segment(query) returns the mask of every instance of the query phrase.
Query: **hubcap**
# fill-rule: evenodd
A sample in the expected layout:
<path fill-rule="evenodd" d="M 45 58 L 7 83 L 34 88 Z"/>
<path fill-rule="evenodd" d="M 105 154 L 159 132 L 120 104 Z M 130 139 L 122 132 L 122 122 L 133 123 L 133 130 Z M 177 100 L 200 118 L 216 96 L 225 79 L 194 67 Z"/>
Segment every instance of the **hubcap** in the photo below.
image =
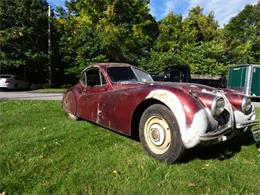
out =
<path fill-rule="evenodd" d="M 146 121 L 144 129 L 144 136 L 147 143 L 147 144 L 151 150 L 153 152 L 157 154 L 162 154 L 167 151 L 167 150 L 170 146 L 171 140 L 171 136 L 170 129 L 168 124 L 163 118 L 156 116 L 152 116 Z"/>

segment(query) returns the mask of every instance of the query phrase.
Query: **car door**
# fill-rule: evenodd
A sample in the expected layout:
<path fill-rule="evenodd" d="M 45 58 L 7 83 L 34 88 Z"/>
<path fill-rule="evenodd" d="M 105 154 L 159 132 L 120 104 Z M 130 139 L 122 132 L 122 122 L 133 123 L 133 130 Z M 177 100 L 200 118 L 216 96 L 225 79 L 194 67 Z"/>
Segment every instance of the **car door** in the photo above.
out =
<path fill-rule="evenodd" d="M 87 120 L 94 122 L 97 122 L 98 116 L 100 114 L 98 110 L 100 95 L 107 91 L 109 87 L 102 73 L 99 69 L 100 68 L 91 68 L 89 69 L 88 69 L 82 74 L 80 84 L 81 82 L 81 93 L 79 98 L 78 111 L 80 117 Z"/>

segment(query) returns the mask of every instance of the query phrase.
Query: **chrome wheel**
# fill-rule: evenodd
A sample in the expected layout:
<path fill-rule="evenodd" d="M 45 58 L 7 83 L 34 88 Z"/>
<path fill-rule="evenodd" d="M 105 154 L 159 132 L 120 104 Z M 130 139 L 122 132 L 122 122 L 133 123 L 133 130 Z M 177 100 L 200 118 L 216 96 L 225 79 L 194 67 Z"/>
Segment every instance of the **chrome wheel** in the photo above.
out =
<path fill-rule="evenodd" d="M 166 152 L 169 148 L 172 141 L 171 136 L 170 128 L 166 120 L 160 117 L 156 116 L 152 116 L 145 122 L 144 129 L 144 137 L 148 146 L 154 154 L 162 154 Z"/>

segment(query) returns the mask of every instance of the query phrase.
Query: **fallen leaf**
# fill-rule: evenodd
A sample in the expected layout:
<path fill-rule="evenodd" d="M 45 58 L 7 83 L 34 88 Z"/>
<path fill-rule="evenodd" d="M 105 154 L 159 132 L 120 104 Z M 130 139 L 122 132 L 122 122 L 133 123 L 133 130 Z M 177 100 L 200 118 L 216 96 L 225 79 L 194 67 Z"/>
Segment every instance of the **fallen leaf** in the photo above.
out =
<path fill-rule="evenodd" d="M 197 185 L 194 183 L 189 183 L 188 186 L 191 187 L 195 187 Z"/>
<path fill-rule="evenodd" d="M 112 171 L 114 172 L 112 173 L 117 174 L 117 171 L 115 170 Z"/>

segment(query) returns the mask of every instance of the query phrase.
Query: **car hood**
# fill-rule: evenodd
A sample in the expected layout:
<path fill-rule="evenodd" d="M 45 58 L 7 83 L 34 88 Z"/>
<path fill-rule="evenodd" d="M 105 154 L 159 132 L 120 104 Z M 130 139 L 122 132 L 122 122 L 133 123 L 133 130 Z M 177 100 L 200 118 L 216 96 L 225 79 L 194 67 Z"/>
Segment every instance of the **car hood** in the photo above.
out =
<path fill-rule="evenodd" d="M 166 86 L 179 89 L 187 93 L 216 93 L 217 91 L 221 91 L 225 94 L 231 94 L 244 95 L 239 91 L 235 90 L 226 88 L 216 88 L 209 86 L 201 84 L 193 83 L 187 83 L 169 82 L 156 82 L 155 81 L 156 85 Z"/>
<path fill-rule="evenodd" d="M 114 86 L 115 89 L 125 89 L 136 88 L 151 87 L 155 89 L 160 88 L 158 89 L 163 89 L 164 87 L 173 89 L 177 89 L 182 91 L 186 93 L 207 93 L 216 94 L 217 91 L 221 91 L 225 94 L 237 94 L 242 95 L 241 92 L 232 89 L 216 88 L 200 84 L 194 83 L 189 83 L 169 82 L 156 82 L 146 83 L 138 82 L 134 83 L 130 82 L 132 83 L 119 83 L 115 85 Z"/>

